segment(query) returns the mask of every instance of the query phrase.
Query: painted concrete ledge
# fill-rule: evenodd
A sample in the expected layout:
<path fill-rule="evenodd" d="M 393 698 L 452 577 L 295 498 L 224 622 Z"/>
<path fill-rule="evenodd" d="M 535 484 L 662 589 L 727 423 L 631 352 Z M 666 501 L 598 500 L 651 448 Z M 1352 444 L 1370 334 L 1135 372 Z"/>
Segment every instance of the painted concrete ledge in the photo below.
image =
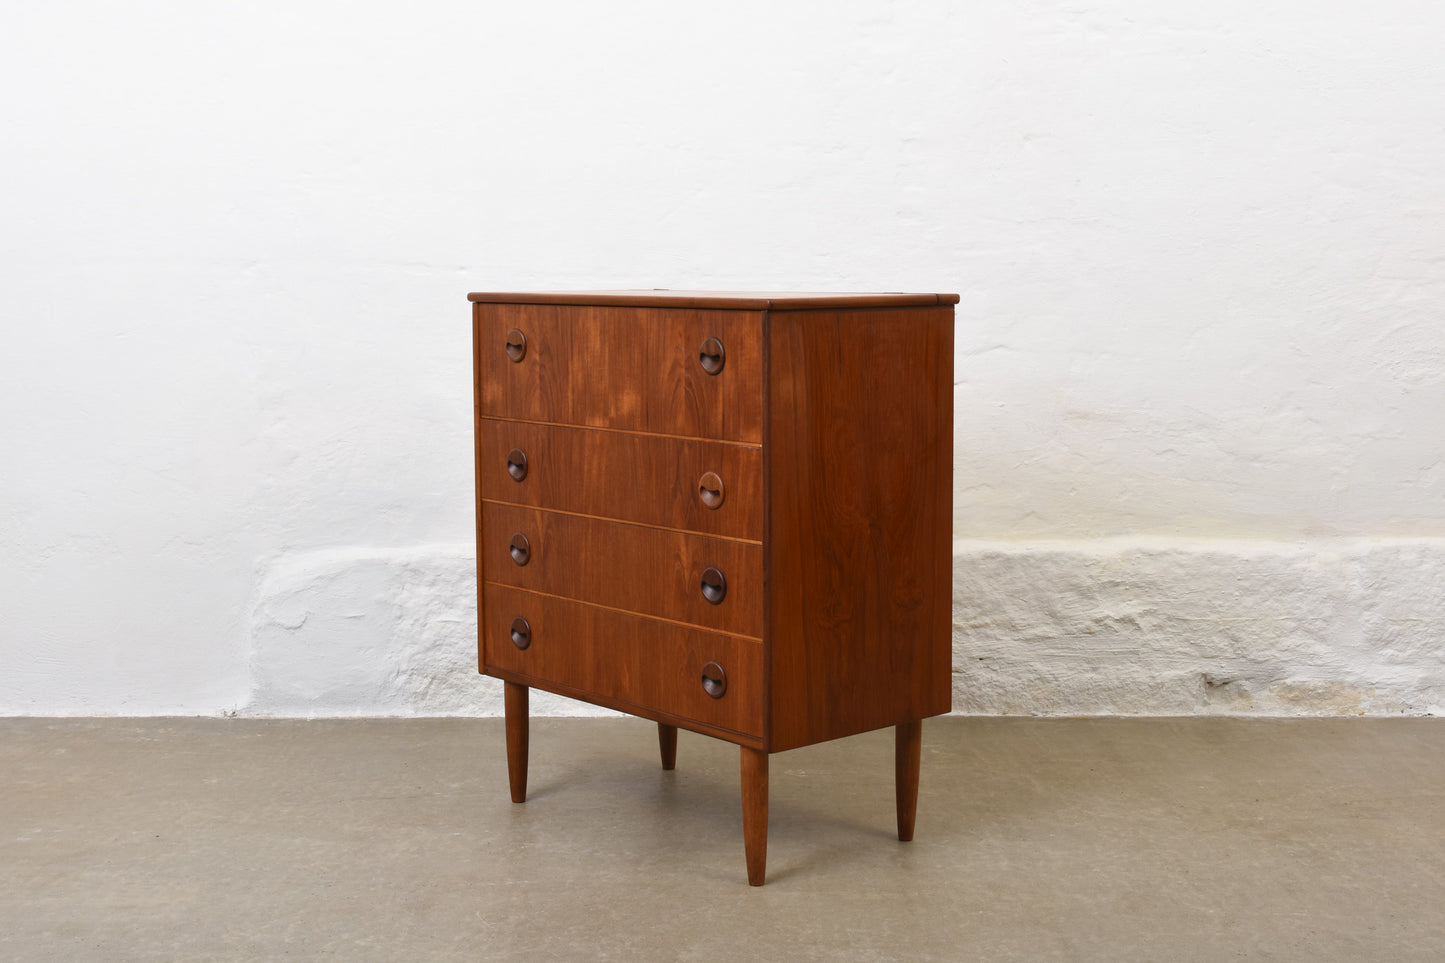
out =
<path fill-rule="evenodd" d="M 954 709 L 959 713 L 1059 715 L 1090 714 L 1131 715 L 1226 714 L 1267 715 L 1439 715 L 1445 708 L 1445 540 L 1334 540 L 1289 542 L 1185 540 L 1040 543 L 956 542 L 954 576 Z"/>
<path fill-rule="evenodd" d="M 1051 715 L 1421 715 L 1445 713 L 1445 539 L 1275 542 L 1170 539 L 1075 542 L 956 542 L 954 552 L 954 705 L 956 713 Z M 295 555 L 273 566 L 260 583 L 251 624 L 252 697 L 237 712 L 256 716 L 485 715 L 501 713 L 501 684 L 475 674 L 475 564 L 471 545 L 430 545 L 405 551 L 345 549 Z M 532 703 L 537 715 L 593 715 L 602 710 L 538 692 Z"/>

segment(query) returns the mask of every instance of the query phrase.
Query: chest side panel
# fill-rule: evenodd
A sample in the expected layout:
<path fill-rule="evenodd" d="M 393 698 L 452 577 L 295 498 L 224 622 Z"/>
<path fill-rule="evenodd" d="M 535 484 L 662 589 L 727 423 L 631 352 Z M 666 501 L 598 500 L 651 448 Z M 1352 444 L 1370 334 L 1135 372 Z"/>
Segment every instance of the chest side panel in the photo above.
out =
<path fill-rule="evenodd" d="M 768 317 L 765 565 L 770 593 L 765 634 L 770 682 L 771 750 L 777 751 L 947 712 L 951 703 L 952 307 L 776 312 Z"/>

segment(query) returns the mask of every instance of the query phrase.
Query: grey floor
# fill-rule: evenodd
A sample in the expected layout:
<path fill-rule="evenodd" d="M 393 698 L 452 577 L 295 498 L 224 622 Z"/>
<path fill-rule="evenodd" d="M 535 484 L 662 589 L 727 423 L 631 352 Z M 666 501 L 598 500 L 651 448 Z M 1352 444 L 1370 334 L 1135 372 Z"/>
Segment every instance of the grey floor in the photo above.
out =
<path fill-rule="evenodd" d="M 23 960 L 223 959 L 1010 960 L 1445 960 L 1445 723 L 1440 720 L 1063 720 L 946 718 L 926 722 L 917 839 L 904 845 L 893 836 L 892 741 L 887 731 L 773 756 L 769 884 L 756 890 L 744 882 L 736 748 L 683 732 L 675 772 L 658 769 L 654 726 L 635 720 L 534 720 L 530 800 L 523 806 L 508 802 L 500 720 L 237 721 L 233 720 L 0 720 L 0 958 Z"/>

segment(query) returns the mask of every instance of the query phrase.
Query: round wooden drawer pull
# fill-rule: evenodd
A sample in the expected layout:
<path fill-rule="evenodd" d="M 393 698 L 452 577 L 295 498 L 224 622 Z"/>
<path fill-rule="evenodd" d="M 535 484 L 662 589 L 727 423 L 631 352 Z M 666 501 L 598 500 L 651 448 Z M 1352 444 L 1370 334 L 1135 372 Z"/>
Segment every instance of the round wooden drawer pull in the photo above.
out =
<path fill-rule="evenodd" d="M 510 635 L 512 643 L 520 650 L 528 649 L 531 639 L 531 628 L 529 622 L 524 618 L 519 616 L 513 619 L 510 628 Z"/>
<path fill-rule="evenodd" d="M 514 481 L 521 482 L 527 477 L 528 469 L 528 460 L 524 451 L 518 448 L 514 448 L 507 454 L 507 472 Z"/>
<path fill-rule="evenodd" d="M 509 549 L 512 560 L 519 566 L 525 566 L 530 559 L 531 548 L 529 539 L 523 533 L 517 533 L 512 536 Z"/>
<path fill-rule="evenodd" d="M 702 344 L 699 350 L 699 362 L 704 371 L 710 375 L 716 375 L 723 369 L 725 362 L 725 352 L 722 344 L 716 337 L 709 337 Z"/>
<path fill-rule="evenodd" d="M 710 566 L 703 571 L 701 578 L 701 592 L 706 601 L 715 605 L 721 604 L 727 594 L 727 585 L 725 577 L 718 568 Z"/>
<path fill-rule="evenodd" d="M 519 330 L 513 329 L 507 334 L 505 346 L 506 353 L 511 362 L 516 363 L 522 361 L 526 354 L 527 344 L 525 335 Z"/>
<path fill-rule="evenodd" d="M 704 507 L 714 510 L 718 508 L 723 504 L 725 497 L 725 490 L 721 479 L 715 472 L 707 472 L 700 479 L 698 483 L 698 496 Z"/>
<path fill-rule="evenodd" d="M 726 673 L 720 665 L 715 662 L 709 662 L 703 667 L 701 677 L 702 685 L 707 694 L 714 699 L 720 698 L 725 694 L 727 687 Z"/>

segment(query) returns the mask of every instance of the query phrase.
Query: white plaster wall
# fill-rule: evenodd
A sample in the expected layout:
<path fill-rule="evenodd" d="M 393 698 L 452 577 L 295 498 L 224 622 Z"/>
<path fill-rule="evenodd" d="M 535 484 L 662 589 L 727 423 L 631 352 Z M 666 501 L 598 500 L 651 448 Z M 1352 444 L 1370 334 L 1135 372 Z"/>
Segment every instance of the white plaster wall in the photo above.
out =
<path fill-rule="evenodd" d="M 0 346 L 0 714 L 495 712 L 495 691 L 469 674 L 473 633 L 467 290 L 604 286 L 957 291 L 955 706 L 974 712 L 1440 712 L 1445 681 L 1445 292 L 1445 59 L 1438 56 L 1445 8 L 1433 3 L 862 2 L 608 3 L 103 3 L 81 0 L 8 9 L 0 39 L 0 253 L 5 339 Z"/>

